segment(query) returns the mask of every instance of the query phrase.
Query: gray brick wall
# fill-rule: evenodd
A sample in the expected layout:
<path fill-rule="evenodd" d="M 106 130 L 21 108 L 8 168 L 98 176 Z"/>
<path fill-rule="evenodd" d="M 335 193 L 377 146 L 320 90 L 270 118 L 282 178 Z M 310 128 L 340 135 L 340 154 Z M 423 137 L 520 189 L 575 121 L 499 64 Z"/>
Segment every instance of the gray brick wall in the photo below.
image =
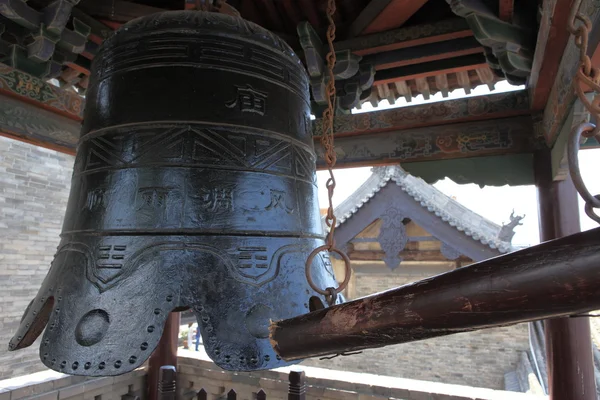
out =
<path fill-rule="evenodd" d="M 26 374 L 44 369 L 38 357 L 39 340 L 29 348 L 9 353 L 7 349 L 9 339 L 14 334 L 23 313 L 29 302 L 36 294 L 48 270 L 59 241 L 59 236 L 70 187 L 70 182 L 74 157 L 13 140 L 0 136 L 0 379 Z"/>
<path fill-rule="evenodd" d="M 327 360 L 312 359 L 304 361 L 304 365 L 398 377 L 497 389 L 504 389 L 504 374 L 517 368 L 520 352 L 529 350 L 528 331 L 527 323 L 513 326 L 491 329 L 436 338 L 423 341 L 367 350 L 360 354 Z M 356 276 L 355 297 L 361 297 L 428 277 L 427 275 L 419 276 L 402 274 L 402 264 L 397 270 L 384 274 L 380 273 L 376 274 L 360 273 Z"/>

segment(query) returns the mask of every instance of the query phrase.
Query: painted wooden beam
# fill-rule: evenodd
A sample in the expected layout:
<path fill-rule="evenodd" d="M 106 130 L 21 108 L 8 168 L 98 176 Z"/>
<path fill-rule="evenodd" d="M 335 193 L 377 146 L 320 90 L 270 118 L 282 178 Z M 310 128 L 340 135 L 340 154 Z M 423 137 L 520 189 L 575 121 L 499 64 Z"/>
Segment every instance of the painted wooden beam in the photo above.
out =
<path fill-rule="evenodd" d="M 473 34 L 464 18 L 454 18 L 430 24 L 423 24 L 391 30 L 381 33 L 375 33 L 337 42 L 335 44 L 336 51 L 349 50 L 356 54 L 363 56 L 376 53 L 423 45 L 472 36 Z"/>
<path fill-rule="evenodd" d="M 495 156 L 476 157 L 406 163 L 402 165 L 405 170 L 413 175 L 421 178 L 428 183 L 433 183 L 448 178 L 459 184 L 476 184 L 480 186 L 503 186 L 534 185 L 533 162 L 533 153 L 520 153 L 518 154 L 506 154 Z"/>
<path fill-rule="evenodd" d="M 61 115 L 34 106 L 28 102 L 12 97 L 0 93 L 0 135 L 30 143 L 39 146 L 70 154 L 74 154 L 80 131 L 80 123 Z"/>
<path fill-rule="evenodd" d="M 534 152 L 536 145 L 533 136 L 533 122 L 529 116 L 449 124 L 417 128 L 412 128 L 367 135 L 357 135 L 340 137 L 335 140 L 338 167 L 352 167 L 451 159 Z M 320 146 L 316 145 L 318 156 L 318 166 L 323 166 L 322 151 Z"/>
<path fill-rule="evenodd" d="M 353 37 L 365 34 L 380 32 L 400 27 L 405 22 L 419 9 L 428 1 L 426 0 L 371 0 L 351 25 L 349 35 Z"/>
<path fill-rule="evenodd" d="M 571 1 L 547 0 L 543 2 L 540 25 L 538 33 L 531 74 L 528 83 L 528 88 L 530 92 L 531 108 L 536 111 L 543 110 L 548 100 L 553 85 L 556 79 L 561 60 L 571 36 L 567 29 L 571 5 Z"/>
<path fill-rule="evenodd" d="M 334 122 L 334 130 L 336 137 L 394 131 L 412 128 L 450 124 L 460 122 L 494 119 L 515 116 L 529 115 L 529 104 L 526 90 L 446 101 L 358 114 L 336 116 Z M 313 121 L 313 130 L 318 137 L 322 131 L 321 119 Z"/>
<path fill-rule="evenodd" d="M 54 113 L 59 114 L 76 121 L 81 121 L 83 117 L 83 111 L 84 101 L 82 97 L 73 92 L 63 90 L 40 79 L 34 77 L 4 64 L 0 64 L 0 95 L 10 96 L 19 100 L 47 110 Z"/>
<path fill-rule="evenodd" d="M 471 37 L 467 37 L 436 43 L 426 44 L 409 48 L 400 49 L 364 56 L 362 62 L 368 63 L 375 66 L 376 70 L 380 70 L 405 66 L 415 64 L 422 64 L 428 62 L 474 54 L 483 54 L 483 48 L 475 38 Z"/>
<path fill-rule="evenodd" d="M 481 54 L 473 54 L 447 59 L 437 60 L 377 71 L 375 77 L 374 84 L 392 83 L 399 80 L 415 79 L 421 77 L 428 77 L 442 73 L 446 74 L 461 71 L 473 70 L 479 68 L 487 66 L 485 56 Z"/>
<path fill-rule="evenodd" d="M 530 153 L 512 153 L 527 150 L 528 143 L 523 136 L 531 133 L 531 128 L 511 129 L 510 118 L 494 121 L 444 125 L 438 128 L 422 128 L 365 136 L 353 136 L 336 139 L 336 147 L 340 153 L 338 167 L 391 164 L 396 164 L 401 160 L 406 170 L 430 182 L 448 177 L 459 183 L 475 183 L 481 185 L 532 184 Z M 0 135 L 9 137 L 70 154 L 74 154 L 80 130 L 80 122 L 33 105 L 24 99 L 0 94 Z M 372 151 L 361 156 L 359 147 L 345 140 L 354 138 L 365 139 Z M 383 152 L 381 138 L 388 141 Z M 479 110 L 475 107 L 473 111 L 485 113 L 484 109 Z M 396 155 L 389 156 L 390 148 Z M 318 160 L 319 165 L 323 166 L 322 158 Z M 491 125 L 500 127 L 495 131 Z"/>
<path fill-rule="evenodd" d="M 574 92 L 576 82 L 574 78 L 579 67 L 579 50 L 575 45 L 572 36 L 568 41 L 565 50 L 560 59 L 559 67 L 548 100 L 544 109 L 541 127 L 544 136 L 549 145 L 553 144 L 566 120 L 576 96 Z M 600 3 L 594 0 L 583 0 L 580 9 L 582 13 L 590 18 L 593 26 L 597 28 L 600 24 Z M 599 35 L 592 35 L 588 48 L 591 56 L 600 41 Z"/>

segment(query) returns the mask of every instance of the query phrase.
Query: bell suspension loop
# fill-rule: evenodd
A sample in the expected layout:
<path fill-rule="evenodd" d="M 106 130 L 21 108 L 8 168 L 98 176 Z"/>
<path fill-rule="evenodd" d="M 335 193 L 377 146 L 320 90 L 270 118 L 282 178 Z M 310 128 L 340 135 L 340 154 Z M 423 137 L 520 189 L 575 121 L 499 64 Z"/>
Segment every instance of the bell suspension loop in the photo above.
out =
<path fill-rule="evenodd" d="M 336 185 L 333 169 L 336 163 L 336 155 L 334 145 L 334 106 L 336 102 L 335 75 L 333 71 L 336 61 L 335 49 L 333 43 L 335 39 L 336 29 L 335 22 L 333 18 L 336 11 L 335 0 L 328 0 L 326 13 L 329 24 L 326 35 L 329 49 L 326 57 L 328 74 L 326 87 L 327 95 L 327 108 L 323 111 L 322 118 L 323 133 L 320 141 L 324 151 L 325 160 L 328 168 L 329 176 L 326 185 L 328 192 L 328 208 L 325 221 L 329 229 L 325 245 L 315 248 L 307 258 L 305 269 L 307 281 L 313 290 L 325 296 L 329 305 L 335 305 L 337 294 L 343 291 L 349 283 L 351 274 L 350 261 L 347 255 L 335 246 L 334 235 L 337 223 L 333 205 L 333 197 Z M 311 276 L 311 266 L 315 256 L 322 251 L 326 251 L 338 254 L 345 263 L 345 279 L 337 288 L 329 287 L 324 290 L 316 286 Z"/>
<path fill-rule="evenodd" d="M 592 66 L 591 59 L 587 54 L 589 36 L 592 29 L 592 24 L 590 18 L 579 11 L 581 0 L 576 0 L 573 4 L 570 14 L 567 30 L 574 36 L 575 44 L 580 49 L 580 66 L 576 75 L 575 92 L 590 114 L 594 116 L 597 122 L 600 118 L 600 68 Z M 594 137 L 600 141 L 600 127 L 588 122 L 583 122 L 571 131 L 568 141 L 567 156 L 570 175 L 576 189 L 585 202 L 585 213 L 593 220 L 600 223 L 600 217 L 594 209 L 600 207 L 600 195 L 592 195 L 587 188 L 582 178 L 578 160 L 578 155 L 581 139 Z M 584 90 L 584 86 L 590 87 L 594 92 L 594 97 L 592 101 L 587 100 Z"/>

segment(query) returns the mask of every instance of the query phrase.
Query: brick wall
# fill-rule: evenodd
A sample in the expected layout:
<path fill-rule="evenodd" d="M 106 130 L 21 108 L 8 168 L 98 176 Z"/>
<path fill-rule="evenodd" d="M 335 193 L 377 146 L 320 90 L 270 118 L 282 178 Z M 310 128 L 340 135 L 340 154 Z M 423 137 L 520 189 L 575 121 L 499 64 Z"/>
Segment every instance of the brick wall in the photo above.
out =
<path fill-rule="evenodd" d="M 521 352 L 529 350 L 528 330 L 527 323 L 518 325 L 459 334 L 376 349 L 366 350 L 361 354 L 336 358 L 331 360 L 322 360 L 314 359 L 303 361 L 304 365 L 407 378 L 497 389 L 504 389 L 504 373 L 516 370 Z M 354 281 L 354 297 L 361 297 L 425 278 L 430 275 L 402 274 L 402 263 L 398 269 L 384 273 L 380 272 L 370 274 L 363 271 L 356 273 Z"/>
<path fill-rule="evenodd" d="M 29 348 L 9 353 L 7 349 L 9 339 L 15 332 L 21 317 L 30 301 L 36 294 L 49 268 L 57 247 L 68 196 L 72 171 L 73 157 L 6 138 L 0 136 L 0 379 L 26 374 L 44 369 L 38 355 L 39 340 Z"/>

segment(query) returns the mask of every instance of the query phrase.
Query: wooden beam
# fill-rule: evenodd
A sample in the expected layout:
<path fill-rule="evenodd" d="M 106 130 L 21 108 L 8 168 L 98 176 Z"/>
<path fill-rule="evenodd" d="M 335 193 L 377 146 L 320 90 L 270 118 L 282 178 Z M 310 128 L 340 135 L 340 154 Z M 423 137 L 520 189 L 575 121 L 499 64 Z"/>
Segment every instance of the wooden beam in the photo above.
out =
<path fill-rule="evenodd" d="M 445 59 L 427 62 L 400 67 L 377 71 L 375 77 L 374 84 L 392 83 L 399 80 L 415 79 L 421 77 L 428 77 L 442 73 L 446 74 L 461 71 L 473 70 L 479 68 L 487 66 L 485 58 L 482 54 L 471 54 L 449 59 Z"/>
<path fill-rule="evenodd" d="M 560 64 L 562 58 L 571 35 L 567 30 L 568 22 L 572 1 L 547 0 L 543 2 L 540 25 L 538 33 L 531 74 L 528 83 L 528 88 L 530 92 L 531 108 L 536 111 L 543 110 L 548 100 L 553 85 L 556 79 Z"/>
<path fill-rule="evenodd" d="M 527 93 L 526 91 L 512 92 L 432 103 L 358 114 L 336 116 L 334 120 L 334 130 L 336 137 L 367 134 L 390 131 L 397 131 L 412 128 L 441 125 L 446 125 L 459 122 L 495 119 L 514 116 L 530 115 Z M 322 132 L 321 118 L 312 122 L 316 141 Z"/>
<path fill-rule="evenodd" d="M 492 120 L 447 124 L 432 127 L 412 128 L 375 134 L 347 136 L 336 138 L 337 167 L 349 167 L 416 162 L 438 160 L 524 153 L 530 153 L 534 151 L 533 128 L 532 118 L 526 116 Z M 325 165 L 321 148 L 317 147 L 318 158 L 317 165 L 321 168 Z"/>
<path fill-rule="evenodd" d="M 270 342 L 277 354 L 286 360 L 290 360 L 359 350 L 502 326 L 548 318 L 583 314 L 600 308 L 600 291 L 596 290 L 600 283 L 600 227 L 592 230 L 545 243 L 474 264 L 408 285 L 285 320 L 272 322 L 270 326 Z M 584 387 L 586 393 L 595 396 L 595 389 Z M 572 394 L 555 399 L 580 399 Z M 583 382 L 574 380 L 574 386 Z"/>
<path fill-rule="evenodd" d="M 370 23 L 374 21 L 381 12 L 390 4 L 392 0 L 370 0 L 369 2 L 352 23 L 349 30 L 348 36 L 351 37 L 359 36 L 369 25 Z"/>
<path fill-rule="evenodd" d="M 113 29 L 94 18 L 85 13 L 79 8 L 75 7 L 72 11 L 73 18 L 76 18 L 91 28 L 90 40 L 97 44 L 99 44 L 113 34 Z"/>
<path fill-rule="evenodd" d="M 426 44 L 409 48 L 395 50 L 364 56 L 362 61 L 375 66 L 376 70 L 380 70 L 399 67 L 416 64 L 422 64 L 428 62 L 474 54 L 483 54 L 483 47 L 472 37 L 467 37 L 436 43 Z"/>
<path fill-rule="evenodd" d="M 0 135 L 50 149 L 69 154 L 74 154 L 80 131 L 80 124 L 71 119 L 34 106 L 28 102 L 0 94 Z"/>
<path fill-rule="evenodd" d="M 403 168 L 414 176 L 418 176 L 425 181 L 432 184 L 440 180 L 447 178 L 459 184 L 475 184 L 481 187 L 486 186 L 507 186 L 530 185 L 534 184 L 533 163 L 533 155 L 525 153 L 507 154 L 495 156 L 476 157 L 407 163 L 403 163 Z"/>
<path fill-rule="evenodd" d="M 0 95 L 10 96 L 19 100 L 61 115 L 76 121 L 81 121 L 83 117 L 83 109 L 84 101 L 82 97 L 73 92 L 63 90 L 42 80 L 11 67 L 4 64 L 0 64 Z"/>
<path fill-rule="evenodd" d="M 429 262 L 450 261 L 454 261 L 447 258 L 438 250 L 404 250 L 398 254 L 402 258 L 402 262 L 407 261 L 417 261 L 421 262 L 424 261 Z M 385 257 L 385 251 L 352 251 L 347 254 L 351 260 L 362 261 L 382 261 Z M 460 261 L 470 261 L 470 258 L 461 256 Z"/>
<path fill-rule="evenodd" d="M 579 50 L 575 45 L 572 38 L 567 41 L 567 45 L 559 60 L 560 64 L 543 113 L 541 128 L 548 145 L 552 145 L 556 139 L 566 119 L 576 97 L 574 92 L 576 81 L 574 78 L 579 67 Z M 600 9 L 595 0 L 583 0 L 580 8 L 580 12 L 589 17 L 594 27 L 597 28 L 600 24 Z M 600 35 L 592 35 L 588 48 L 591 56 L 600 41 Z"/>
<path fill-rule="evenodd" d="M 462 18 L 454 18 L 431 24 L 424 24 L 401 28 L 380 33 L 376 33 L 334 43 L 337 51 L 349 50 L 358 55 L 365 56 L 365 55 L 434 43 L 455 39 L 474 36 L 465 20 Z"/>
<path fill-rule="evenodd" d="M 557 400 L 568 399 L 597 400 L 594 363 L 589 318 L 558 318 L 545 321 L 546 350 L 548 365 L 548 377 L 550 398 Z M 578 194 L 569 176 L 563 181 L 552 181 L 550 158 L 545 154 L 540 154 L 536 161 L 536 183 L 540 205 L 540 239 L 544 241 L 566 236 L 580 232 Z"/>
<path fill-rule="evenodd" d="M 400 27 L 406 21 L 428 1 L 426 0 L 371 0 L 351 25 L 350 30 L 350 36 L 356 36 L 384 31 Z"/>
<path fill-rule="evenodd" d="M 499 0 L 499 18 L 504 21 L 509 23 L 512 22 L 513 15 L 514 11 L 514 0 Z"/>
<path fill-rule="evenodd" d="M 400 27 L 425 4 L 429 0 L 392 0 L 388 5 L 361 33 L 363 34 L 367 34 L 385 31 L 391 29 Z"/>

